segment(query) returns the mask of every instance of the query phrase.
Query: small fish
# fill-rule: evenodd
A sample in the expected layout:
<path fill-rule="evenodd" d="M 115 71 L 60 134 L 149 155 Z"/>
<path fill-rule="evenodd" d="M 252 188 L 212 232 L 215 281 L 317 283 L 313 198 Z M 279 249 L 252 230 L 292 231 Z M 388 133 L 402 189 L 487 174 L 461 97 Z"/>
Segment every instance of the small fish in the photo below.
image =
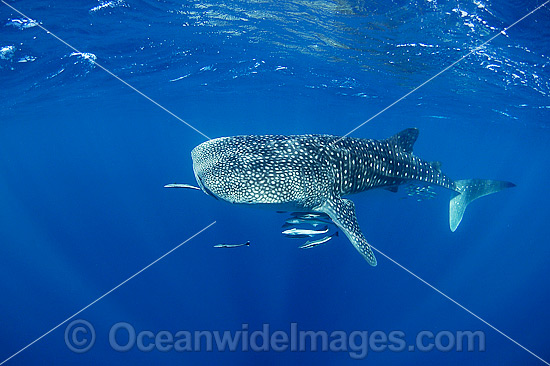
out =
<path fill-rule="evenodd" d="M 285 221 L 285 225 L 287 224 L 291 225 L 308 224 L 315 226 L 317 226 L 323 224 L 332 224 L 332 222 L 324 221 L 326 220 L 316 219 L 305 219 L 299 218 L 293 217 L 295 218 L 290 218 Z"/>
<path fill-rule="evenodd" d="M 324 234 L 328 232 L 329 231 L 328 226 L 323 227 L 325 228 L 319 230 L 303 229 L 294 228 L 286 230 L 282 232 L 283 235 L 295 237 L 298 235 L 304 235 L 311 236 L 315 235 Z"/>
<path fill-rule="evenodd" d="M 192 185 L 186 184 L 181 184 L 175 183 L 173 184 L 168 184 L 163 187 L 166 188 L 186 188 L 190 189 L 201 190 L 200 188 Z"/>
<path fill-rule="evenodd" d="M 250 242 L 248 240 L 246 243 L 236 244 L 219 244 L 213 246 L 216 248 L 233 248 L 246 246 L 250 246 Z"/>
<path fill-rule="evenodd" d="M 307 249 L 312 248 L 316 246 L 321 245 L 327 242 L 333 238 L 333 237 L 338 236 L 338 231 L 333 234 L 325 237 L 321 239 L 310 241 L 308 241 L 303 245 L 298 248 L 303 249 Z"/>
<path fill-rule="evenodd" d="M 412 198 L 414 197 L 418 201 L 428 200 L 434 198 L 437 194 L 434 190 L 432 186 L 429 185 L 425 186 L 420 186 L 416 184 L 409 184 L 406 188 L 407 192 L 407 196 Z"/>
<path fill-rule="evenodd" d="M 303 219 L 314 219 L 321 218 L 325 219 L 330 220 L 330 217 L 327 215 L 323 213 L 316 213 L 298 212 L 292 212 L 291 214 L 294 218 Z"/>

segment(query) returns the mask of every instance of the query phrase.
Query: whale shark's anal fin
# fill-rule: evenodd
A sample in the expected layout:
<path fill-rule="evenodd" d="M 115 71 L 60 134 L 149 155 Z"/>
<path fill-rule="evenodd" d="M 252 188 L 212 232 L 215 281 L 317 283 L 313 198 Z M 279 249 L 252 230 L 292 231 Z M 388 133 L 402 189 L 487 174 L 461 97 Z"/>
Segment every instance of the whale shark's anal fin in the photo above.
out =
<path fill-rule="evenodd" d="M 454 233 L 461 221 L 467 205 L 476 199 L 492 193 L 498 192 L 506 188 L 515 187 L 514 183 L 503 181 L 476 179 L 468 179 L 455 181 L 456 186 L 456 190 L 459 194 L 450 200 L 450 205 L 449 218 L 450 228 Z"/>
<path fill-rule="evenodd" d="M 370 246 L 360 230 L 355 213 L 354 203 L 351 200 L 339 198 L 332 198 L 328 200 L 315 210 L 328 214 L 332 220 L 346 235 L 354 246 L 368 262 L 372 266 L 376 266 L 377 262 L 373 252 Z"/>

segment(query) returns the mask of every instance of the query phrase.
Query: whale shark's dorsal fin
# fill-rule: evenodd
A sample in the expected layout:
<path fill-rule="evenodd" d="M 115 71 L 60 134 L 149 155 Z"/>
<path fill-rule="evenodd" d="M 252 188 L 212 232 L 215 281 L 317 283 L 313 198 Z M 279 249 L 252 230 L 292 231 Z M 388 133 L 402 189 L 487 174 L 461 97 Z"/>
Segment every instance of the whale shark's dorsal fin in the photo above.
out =
<path fill-rule="evenodd" d="M 416 128 L 408 128 L 398 133 L 387 139 L 388 142 L 393 145 L 400 148 L 407 153 L 412 153 L 413 149 L 413 146 L 417 139 L 420 131 Z"/>
<path fill-rule="evenodd" d="M 337 197 L 329 199 L 315 210 L 323 212 L 330 216 L 332 220 L 346 235 L 354 246 L 363 256 L 371 266 L 376 266 L 377 262 L 373 252 L 370 246 L 360 230 L 355 213 L 354 203 L 350 200 Z"/>

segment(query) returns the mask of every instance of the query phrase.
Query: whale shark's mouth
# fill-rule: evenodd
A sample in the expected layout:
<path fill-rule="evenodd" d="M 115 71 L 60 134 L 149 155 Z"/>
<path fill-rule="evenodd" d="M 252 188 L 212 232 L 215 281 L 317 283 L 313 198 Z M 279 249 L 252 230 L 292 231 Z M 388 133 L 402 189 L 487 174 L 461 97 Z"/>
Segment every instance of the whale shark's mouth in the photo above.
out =
<path fill-rule="evenodd" d="M 207 194 L 211 196 L 217 200 L 219 200 L 219 198 L 209 189 L 207 187 L 203 182 L 201 177 L 197 175 L 196 174 L 196 179 L 198 183 L 200 188 Z"/>

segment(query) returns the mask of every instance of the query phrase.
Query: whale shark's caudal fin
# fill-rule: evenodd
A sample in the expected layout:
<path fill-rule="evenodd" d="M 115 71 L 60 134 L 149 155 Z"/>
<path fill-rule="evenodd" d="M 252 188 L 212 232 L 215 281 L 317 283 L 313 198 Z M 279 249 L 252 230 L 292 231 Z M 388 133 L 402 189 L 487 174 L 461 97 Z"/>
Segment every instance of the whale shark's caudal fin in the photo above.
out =
<path fill-rule="evenodd" d="M 516 185 L 510 182 L 492 180 L 473 179 L 459 180 L 455 182 L 458 195 L 451 199 L 450 204 L 450 228 L 454 233 L 461 221 L 467 205 L 478 198 L 489 194 L 498 192 L 506 188 L 514 187 Z"/>
<path fill-rule="evenodd" d="M 328 200 L 316 209 L 329 215 L 332 220 L 346 235 L 354 246 L 367 261 L 372 266 L 376 266 L 377 262 L 370 246 L 360 230 L 355 213 L 354 203 L 351 200 L 335 197 Z"/>

